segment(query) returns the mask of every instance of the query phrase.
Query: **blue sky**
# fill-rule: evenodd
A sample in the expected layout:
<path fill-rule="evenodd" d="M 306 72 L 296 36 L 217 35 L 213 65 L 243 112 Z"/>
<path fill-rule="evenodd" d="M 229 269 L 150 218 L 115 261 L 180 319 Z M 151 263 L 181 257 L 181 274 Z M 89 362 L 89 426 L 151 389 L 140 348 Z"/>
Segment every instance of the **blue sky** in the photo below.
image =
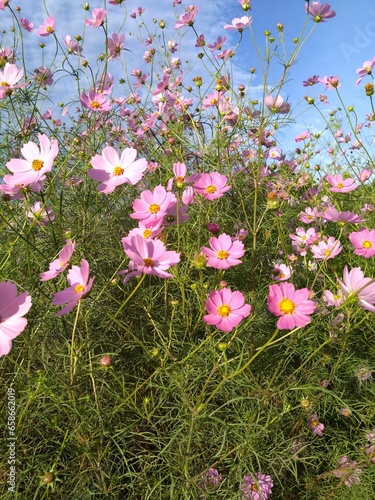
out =
<path fill-rule="evenodd" d="M 308 88 L 302 87 L 302 81 L 315 74 L 322 76 L 338 75 L 342 84 L 340 91 L 347 106 L 354 105 L 361 121 L 370 110 L 369 101 L 364 95 L 363 84 L 371 80 L 367 76 L 359 87 L 355 87 L 356 71 L 366 59 L 371 59 L 375 54 L 375 2 L 371 0 L 334 0 L 329 3 L 336 12 L 336 17 L 318 24 L 300 52 L 296 65 L 291 68 L 289 79 L 281 93 L 296 111 L 295 120 L 285 132 L 283 148 L 289 150 L 295 147 L 293 137 L 308 128 L 319 132 L 324 126 L 322 119 L 307 106 L 303 98 L 307 94 L 315 96 L 325 91 L 329 101 L 329 106 L 319 105 L 326 112 L 336 108 L 338 102 L 334 91 L 326 91 L 321 84 Z M 29 72 L 41 65 L 41 50 L 38 45 L 42 40 L 45 44 L 45 66 L 53 60 L 54 45 L 50 39 L 37 37 L 37 30 L 47 16 L 46 10 L 57 19 L 57 35 L 60 40 L 67 34 L 83 34 L 83 14 L 82 3 L 74 0 L 77 9 L 67 8 L 67 0 L 9 0 L 13 9 L 17 5 L 21 6 L 21 16 L 26 17 L 35 24 L 35 33 L 24 33 Z M 148 72 L 149 68 L 142 62 L 142 54 L 147 48 L 139 44 L 136 22 L 128 16 L 124 24 L 124 14 L 140 6 L 146 8 L 143 18 L 153 30 L 153 19 L 166 21 L 165 39 L 180 37 L 173 28 L 176 17 L 172 7 L 172 0 L 125 0 L 126 9 L 121 6 L 106 6 L 108 11 L 109 35 L 119 30 L 126 35 L 126 46 L 132 51 L 123 53 L 128 71 L 140 67 Z M 299 36 L 306 19 L 305 4 L 304 0 L 252 0 L 252 10 L 246 13 L 252 17 L 252 28 L 259 51 L 263 52 L 265 44 L 264 30 L 269 30 L 277 40 L 276 23 L 283 23 L 287 51 L 293 48 L 292 39 Z M 246 14 L 236 0 L 191 0 L 182 5 L 194 4 L 200 6 L 194 27 L 199 34 L 204 33 L 207 42 L 211 43 L 220 35 L 229 38 L 224 48 L 233 48 L 239 39 L 238 32 L 224 30 L 223 25 Z M 240 48 L 230 62 L 235 86 L 241 83 L 249 86 L 249 67 L 257 68 L 248 96 L 252 100 L 262 95 L 259 91 L 263 84 L 258 61 L 249 30 L 245 30 Z M 185 85 L 191 84 L 191 77 L 200 74 L 209 84 L 210 80 L 202 71 L 195 46 L 195 36 L 190 29 L 182 44 L 181 60 L 189 59 L 190 75 L 186 75 Z M 95 61 L 98 54 L 104 50 L 102 32 L 85 27 L 84 56 L 91 61 Z M 1 44 L 3 48 L 9 46 L 9 13 L 0 11 L 0 27 L 6 31 Z M 268 82 L 271 86 L 276 83 L 281 73 L 279 61 L 273 60 Z M 109 71 L 117 78 L 124 76 L 120 61 L 114 61 L 109 63 Z M 68 100 L 70 87 L 61 80 L 61 98 Z M 91 8 L 103 7 L 104 1 L 95 0 L 89 3 Z M 309 18 L 306 27 L 307 34 L 315 24 Z M 176 6 L 176 13 L 182 14 L 182 6 Z"/>

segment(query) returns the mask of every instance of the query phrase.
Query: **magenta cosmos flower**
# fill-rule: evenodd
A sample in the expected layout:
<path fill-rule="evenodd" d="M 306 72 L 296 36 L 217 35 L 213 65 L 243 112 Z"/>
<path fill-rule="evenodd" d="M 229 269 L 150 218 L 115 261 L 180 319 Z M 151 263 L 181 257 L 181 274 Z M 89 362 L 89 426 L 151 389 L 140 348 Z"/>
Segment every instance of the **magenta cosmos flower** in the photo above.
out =
<path fill-rule="evenodd" d="M 246 475 L 244 476 L 242 485 L 241 490 L 243 495 L 241 500 L 268 500 L 272 493 L 272 489 L 274 485 L 273 480 L 271 476 L 260 473 L 256 473 L 254 476 Z"/>
<path fill-rule="evenodd" d="M 23 316 L 28 312 L 31 307 L 32 303 L 30 295 L 26 292 L 25 292 L 18 296 L 17 287 L 14 283 L 7 281 L 0 283 L 0 357 L 9 353 L 12 346 L 12 340 L 20 334 L 25 328 L 27 324 L 27 320 Z"/>
<path fill-rule="evenodd" d="M 120 155 L 113 147 L 107 146 L 103 150 L 101 155 L 95 155 L 90 162 L 94 168 L 88 171 L 89 176 L 96 181 L 102 182 L 97 188 L 99 192 L 107 193 L 112 193 L 117 186 L 127 183 L 133 185 L 137 183 L 142 177 L 143 173 L 147 167 L 147 162 L 144 158 L 136 160 L 137 150 L 133 148 L 126 148 Z"/>
<path fill-rule="evenodd" d="M 107 101 L 105 95 L 102 93 L 98 93 L 94 90 L 89 90 L 88 94 L 82 93 L 80 97 L 80 101 L 82 105 L 86 108 L 91 110 L 95 112 L 107 112 L 111 110 L 111 106 L 109 101 Z"/>
<path fill-rule="evenodd" d="M 326 176 L 326 180 L 332 187 L 328 190 L 332 192 L 342 193 L 346 193 L 354 190 L 358 187 L 353 178 L 343 179 L 342 175 L 336 174 L 337 175 L 329 174 Z"/>
<path fill-rule="evenodd" d="M 217 172 L 213 172 L 209 174 L 205 173 L 201 174 L 198 180 L 194 183 L 193 187 L 195 192 L 200 194 L 207 199 L 211 201 L 215 199 L 219 198 L 223 196 L 225 192 L 229 191 L 231 187 L 227 185 L 227 177 Z"/>
<path fill-rule="evenodd" d="M 55 316 L 61 316 L 71 311 L 82 298 L 85 295 L 91 290 L 94 278 L 89 279 L 90 268 L 88 262 L 82 258 L 81 262 L 81 266 L 74 266 L 69 270 L 67 279 L 71 286 L 55 294 L 52 301 L 52 305 L 61 305 L 66 303 L 67 305 L 60 310 Z"/>
<path fill-rule="evenodd" d="M 144 226 L 151 226 L 155 227 L 159 224 L 160 225 L 169 208 L 177 202 L 176 196 L 172 193 L 167 191 L 163 186 L 159 185 L 154 188 L 153 192 L 149 190 L 141 192 L 141 198 L 134 200 L 133 205 L 134 213 L 129 216 L 132 218 L 141 220 Z"/>
<path fill-rule="evenodd" d="M 25 159 L 11 159 L 6 165 L 9 170 L 13 173 L 13 183 L 16 184 L 30 185 L 45 179 L 46 173 L 50 172 L 52 168 L 54 160 L 58 153 L 58 145 L 57 141 L 53 139 L 51 140 L 44 134 L 38 134 L 40 148 L 34 142 L 30 141 L 21 148 L 21 153 Z"/>
<path fill-rule="evenodd" d="M 53 16 L 49 16 L 46 20 L 45 18 L 44 24 L 39 27 L 38 34 L 39 36 L 43 37 L 51 35 L 55 30 L 56 26 L 56 24 L 55 20 Z"/>
<path fill-rule="evenodd" d="M 358 267 L 353 269 L 349 272 L 346 265 L 343 272 L 343 280 L 337 279 L 343 295 L 349 299 L 356 296 L 358 303 L 363 309 L 375 312 L 375 280 L 371 278 L 365 277 L 363 271 Z"/>
<path fill-rule="evenodd" d="M 233 292 L 228 288 L 222 288 L 224 289 L 211 291 L 205 304 L 205 307 L 209 314 L 203 316 L 203 319 L 207 324 L 216 326 L 216 328 L 225 332 L 230 332 L 245 318 L 250 315 L 251 307 L 249 304 L 245 304 L 245 299 L 242 293 L 238 291 Z"/>
<path fill-rule="evenodd" d="M 45 272 L 41 273 L 40 278 L 42 282 L 47 281 L 56 277 L 66 269 L 70 259 L 75 249 L 76 243 L 71 241 L 70 239 L 66 239 L 66 244 L 59 253 L 58 258 L 51 262 L 49 266 L 49 270 Z"/>
<path fill-rule="evenodd" d="M 22 77 L 24 72 L 23 68 L 18 68 L 16 64 L 12 64 L 8 62 L 4 65 L 4 69 L 0 73 L 0 99 L 3 99 L 7 96 L 12 94 L 13 89 L 24 87 L 28 84 L 26 83 L 17 83 Z"/>
<path fill-rule="evenodd" d="M 336 16 L 336 12 L 332 10 L 330 4 L 326 3 L 322 4 L 318 1 L 316 2 L 312 2 L 305 5 L 306 12 L 312 16 L 312 20 L 317 23 L 322 22 L 326 22 L 326 19 L 332 18 Z"/>
<path fill-rule="evenodd" d="M 245 252 L 243 243 L 241 241 L 237 240 L 232 241 L 232 238 L 226 234 L 222 234 L 217 238 L 212 236 L 209 240 L 209 244 L 211 248 L 205 247 L 201 247 L 201 251 L 208 257 L 207 264 L 208 267 L 212 267 L 216 269 L 221 269 L 225 270 L 231 267 L 243 263 L 239 259 L 243 256 Z"/>
<path fill-rule="evenodd" d="M 309 300 L 310 292 L 307 288 L 296 290 L 295 289 L 293 284 L 284 282 L 279 285 L 274 284 L 269 286 L 269 293 L 267 301 L 268 310 L 273 314 L 280 317 L 277 323 L 277 328 L 281 330 L 286 329 L 290 330 L 296 327 L 303 327 L 311 321 L 310 315 L 315 311 L 316 305 L 313 300 Z"/>
<path fill-rule="evenodd" d="M 353 232 L 349 234 L 349 239 L 354 247 L 354 254 L 364 256 L 365 258 L 369 258 L 375 255 L 375 229 L 370 230 L 366 228 L 362 228 L 357 232 Z"/>
<path fill-rule="evenodd" d="M 180 254 L 174 251 L 168 251 L 162 241 L 147 239 L 140 235 L 124 237 L 122 241 L 124 251 L 131 260 L 131 267 L 132 271 L 126 276 L 124 283 L 134 276 L 145 274 L 155 275 L 161 278 L 170 278 L 174 276 L 166 271 L 168 268 L 179 263 L 180 259 Z M 121 274 L 125 274 L 123 271 Z"/>

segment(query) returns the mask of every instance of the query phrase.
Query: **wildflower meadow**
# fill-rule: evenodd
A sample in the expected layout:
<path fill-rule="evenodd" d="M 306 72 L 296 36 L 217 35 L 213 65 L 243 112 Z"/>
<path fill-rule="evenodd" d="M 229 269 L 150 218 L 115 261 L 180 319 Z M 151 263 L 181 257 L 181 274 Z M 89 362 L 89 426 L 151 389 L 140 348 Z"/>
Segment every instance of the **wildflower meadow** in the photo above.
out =
<path fill-rule="evenodd" d="M 98 0 L 69 7 L 79 32 L 68 31 L 59 15 L 63 2 L 0 0 L 0 357 L 1 409 L 0 498 L 81 500 L 98 498 L 140 500 L 172 499 L 285 500 L 307 499 L 375 500 L 375 174 L 373 53 L 358 61 L 350 82 L 338 76 L 311 74 L 304 53 L 305 43 L 334 28 L 344 6 L 312 1 L 295 1 L 303 22 L 271 25 L 259 38 L 256 0 L 229 0 L 232 16 L 216 28 L 216 38 L 206 31 L 201 6 L 178 0 L 160 0 L 159 18 L 147 18 L 148 0 L 132 11 L 129 0 Z M 299 102 L 289 89 L 296 66 L 304 64 L 305 80 L 292 83 L 305 93 Z M 348 88 L 361 89 L 361 109 L 344 99 Z M 291 127 L 299 127 L 305 112 L 314 122 L 291 137 Z M 246 48 L 247 70 L 239 75 L 235 63 Z"/>

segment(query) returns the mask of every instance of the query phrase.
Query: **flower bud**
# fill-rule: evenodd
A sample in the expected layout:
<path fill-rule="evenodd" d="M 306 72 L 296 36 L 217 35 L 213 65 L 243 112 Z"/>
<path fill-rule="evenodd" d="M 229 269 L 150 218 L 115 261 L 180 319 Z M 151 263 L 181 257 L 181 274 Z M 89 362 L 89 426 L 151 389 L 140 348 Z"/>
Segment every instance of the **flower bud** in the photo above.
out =
<path fill-rule="evenodd" d="M 284 27 L 282 23 L 278 23 L 276 26 L 278 31 L 281 32 L 283 32 L 283 29 Z"/>
<path fill-rule="evenodd" d="M 201 252 L 199 253 L 195 253 L 194 256 L 193 261 L 196 268 L 201 269 L 205 268 L 206 266 L 207 259 L 205 255 Z"/>
<path fill-rule="evenodd" d="M 369 83 L 368 82 L 365 86 L 365 90 L 366 96 L 372 96 L 374 93 L 374 88 L 373 84 Z"/>
<path fill-rule="evenodd" d="M 101 366 L 105 367 L 109 367 L 112 363 L 112 358 L 109 356 L 106 355 L 102 357 L 100 361 Z"/>

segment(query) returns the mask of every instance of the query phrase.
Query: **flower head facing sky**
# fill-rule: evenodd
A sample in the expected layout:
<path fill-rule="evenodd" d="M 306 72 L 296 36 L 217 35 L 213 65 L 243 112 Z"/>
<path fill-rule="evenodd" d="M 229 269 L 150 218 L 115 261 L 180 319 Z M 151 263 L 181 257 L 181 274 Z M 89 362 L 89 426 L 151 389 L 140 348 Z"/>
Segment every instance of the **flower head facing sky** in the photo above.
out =
<path fill-rule="evenodd" d="M 352 244 L 354 248 L 354 254 L 364 256 L 362 257 L 369 258 L 375 256 L 375 229 L 370 230 L 366 228 L 362 228 L 356 232 L 351 232 L 349 235 L 349 239 Z"/>
<path fill-rule="evenodd" d="M 245 299 L 242 293 L 238 291 L 233 292 L 228 288 L 222 288 L 224 289 L 211 291 L 205 305 L 208 315 L 203 316 L 203 319 L 207 324 L 216 326 L 216 328 L 225 332 L 230 332 L 245 318 L 250 315 L 251 306 L 245 303 Z"/>
<path fill-rule="evenodd" d="M 238 240 L 233 240 L 229 235 L 221 234 L 218 238 L 214 237 L 210 237 L 209 243 L 211 248 L 206 247 L 202 247 L 201 250 L 208 258 L 206 266 L 218 269 L 229 269 L 227 268 L 243 263 L 239 259 L 243 256 L 245 252 L 243 243 Z"/>
<path fill-rule="evenodd" d="M 272 489 L 274 485 L 272 477 L 268 475 L 260 473 L 257 473 L 253 475 L 245 475 L 242 482 L 241 490 L 243 495 L 241 500 L 268 500 L 272 493 Z"/>

